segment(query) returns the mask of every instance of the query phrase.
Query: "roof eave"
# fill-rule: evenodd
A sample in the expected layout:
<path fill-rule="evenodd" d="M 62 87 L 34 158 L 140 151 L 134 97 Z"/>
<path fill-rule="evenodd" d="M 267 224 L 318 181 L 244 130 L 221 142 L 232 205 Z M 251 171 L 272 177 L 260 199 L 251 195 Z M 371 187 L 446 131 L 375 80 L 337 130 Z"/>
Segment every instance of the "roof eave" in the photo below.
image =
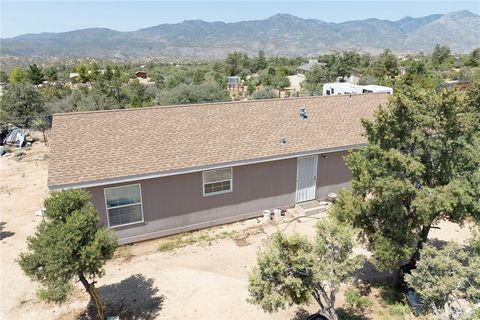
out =
<path fill-rule="evenodd" d="M 324 148 L 302 152 L 298 152 L 282 155 L 257 158 L 252 159 L 235 161 L 199 166 L 169 170 L 159 172 L 128 176 L 96 180 L 66 184 L 49 184 L 48 188 L 53 191 L 75 188 L 87 188 L 138 181 L 176 175 L 198 172 L 228 167 L 233 167 L 252 164 L 289 159 L 305 156 L 338 152 L 361 148 L 365 146 L 365 143 L 349 145 L 336 147 Z"/>

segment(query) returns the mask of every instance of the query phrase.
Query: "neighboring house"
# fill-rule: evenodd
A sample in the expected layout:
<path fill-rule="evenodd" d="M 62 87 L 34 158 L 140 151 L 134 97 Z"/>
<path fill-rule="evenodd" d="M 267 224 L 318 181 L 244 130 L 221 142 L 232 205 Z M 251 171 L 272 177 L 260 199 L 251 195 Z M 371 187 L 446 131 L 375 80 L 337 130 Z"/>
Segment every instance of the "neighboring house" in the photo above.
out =
<path fill-rule="evenodd" d="M 350 76 L 346 78 L 338 77 L 336 80 L 337 82 L 343 80 L 348 83 L 358 85 L 359 82 L 362 75 L 361 73 L 354 69 L 353 71 L 352 69 Z"/>
<path fill-rule="evenodd" d="M 393 93 L 393 89 L 389 87 L 382 86 L 376 85 L 356 85 L 344 82 L 337 82 L 333 83 L 324 83 L 322 90 L 322 95 L 336 95 L 351 94 L 374 93 L 386 93 L 391 94 Z"/>
<path fill-rule="evenodd" d="M 148 75 L 146 71 L 137 71 L 136 73 L 135 71 L 135 76 L 138 78 L 147 79 Z"/>
<path fill-rule="evenodd" d="M 299 74 L 295 75 L 287 76 L 290 82 L 290 87 L 285 89 L 289 89 L 294 92 L 299 92 L 301 89 L 301 83 L 305 80 L 305 76 L 301 74 Z"/>
<path fill-rule="evenodd" d="M 75 73 L 71 73 L 70 72 L 69 77 L 70 82 L 75 83 L 79 81 L 80 77 L 78 73 L 74 72 Z"/>
<path fill-rule="evenodd" d="M 327 64 L 318 62 L 318 60 L 311 59 L 308 63 L 302 65 L 297 68 L 297 73 L 300 74 L 304 74 L 309 71 L 311 71 L 313 68 L 314 67 L 318 65 L 323 66 L 324 66 Z"/>
<path fill-rule="evenodd" d="M 462 91 L 464 91 L 468 89 L 471 83 L 471 81 L 467 80 L 445 80 L 445 86 L 450 89 L 454 89 Z"/>
<path fill-rule="evenodd" d="M 93 204 L 100 213 L 101 222 L 116 231 L 120 243 L 128 243 L 260 216 L 265 209 L 289 208 L 300 202 L 325 198 L 327 194 L 349 185 L 351 175 L 342 158 L 349 150 L 362 147 L 366 141 L 360 119 L 372 116 L 379 105 L 387 102 L 389 94 L 366 94 L 353 96 L 311 97 L 233 102 L 57 114 L 53 116 L 52 133 L 50 142 L 48 186 L 52 190 L 68 188 L 84 188 L 91 193 Z"/>
<path fill-rule="evenodd" d="M 244 88 L 240 77 L 236 76 L 229 76 L 227 79 L 228 90 L 234 90 L 239 91 Z"/>

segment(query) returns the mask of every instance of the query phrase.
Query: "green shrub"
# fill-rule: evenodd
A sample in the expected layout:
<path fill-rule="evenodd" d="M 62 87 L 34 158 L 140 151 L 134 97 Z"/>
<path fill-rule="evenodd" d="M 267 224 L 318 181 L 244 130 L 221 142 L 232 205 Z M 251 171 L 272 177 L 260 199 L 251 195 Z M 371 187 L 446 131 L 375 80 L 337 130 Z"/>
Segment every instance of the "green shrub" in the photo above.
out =
<path fill-rule="evenodd" d="M 25 156 L 26 153 L 24 151 L 20 150 L 15 153 L 15 157 L 19 158 L 23 158 L 21 157 Z"/>
<path fill-rule="evenodd" d="M 373 303 L 368 297 L 364 296 L 363 297 L 358 289 L 355 289 L 351 288 L 346 290 L 345 295 L 345 300 L 348 305 L 352 308 L 357 309 L 363 309 L 367 308 L 372 307 Z"/>

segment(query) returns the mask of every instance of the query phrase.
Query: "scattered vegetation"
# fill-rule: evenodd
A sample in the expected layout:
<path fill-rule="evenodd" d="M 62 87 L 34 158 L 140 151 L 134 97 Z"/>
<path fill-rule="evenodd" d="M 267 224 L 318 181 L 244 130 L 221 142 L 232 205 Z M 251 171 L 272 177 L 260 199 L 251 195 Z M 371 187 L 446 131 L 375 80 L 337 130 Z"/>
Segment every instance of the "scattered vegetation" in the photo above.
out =
<path fill-rule="evenodd" d="M 26 155 L 25 151 L 21 150 L 19 150 L 15 152 L 15 157 L 19 159 L 21 159 Z"/>
<path fill-rule="evenodd" d="M 133 258 L 133 255 L 131 245 L 130 245 L 126 244 L 128 245 L 123 245 L 118 247 L 115 252 L 113 258 L 116 259 L 120 258 L 123 259 L 128 262 L 129 261 Z"/>
<path fill-rule="evenodd" d="M 186 246 L 194 244 L 201 245 L 210 244 L 211 242 L 223 239 L 235 239 L 238 234 L 236 231 L 231 231 L 229 232 L 225 231 L 218 233 L 211 233 L 208 231 L 202 231 L 198 232 L 193 232 L 176 235 L 167 238 L 162 241 L 158 248 L 159 251 L 162 252 L 172 251 Z"/>
<path fill-rule="evenodd" d="M 362 238 L 373 254 L 373 261 L 380 270 L 397 270 L 401 262 L 410 259 L 414 252 L 422 249 L 432 226 L 442 220 L 461 223 L 468 219 L 476 222 L 480 221 L 480 208 L 478 200 L 480 196 L 480 113 L 477 100 L 480 90 L 480 82 L 475 82 L 466 93 L 446 90 L 438 92 L 432 89 L 422 89 L 406 86 L 398 89 L 386 107 L 378 111 L 373 120 L 363 122 L 369 144 L 364 148 L 347 156 L 346 161 L 353 174 L 351 190 L 341 192 L 334 207 L 334 214 L 341 220 L 361 229 Z"/>
<path fill-rule="evenodd" d="M 8 83 L 0 100 L 0 122 L 8 122 L 27 127 L 33 125 L 32 121 L 38 117 L 48 120 L 49 114 L 61 112 L 99 110 L 196 103 L 250 99 L 278 98 L 285 89 L 291 85 L 288 76 L 297 74 L 297 67 L 309 60 L 303 57 L 266 57 L 264 51 L 260 51 L 253 57 L 241 52 L 232 52 L 223 60 L 203 62 L 199 61 L 176 65 L 163 62 L 148 61 L 143 65 L 138 63 L 83 60 L 68 62 L 56 62 L 30 65 L 25 68 L 18 66 L 0 73 L 1 81 Z M 406 84 L 439 89 L 446 86 L 445 79 L 470 81 L 480 76 L 480 47 L 465 55 L 452 55 L 448 47 L 437 45 L 432 55 L 415 54 L 399 57 L 387 49 L 377 57 L 352 51 L 318 55 L 317 60 L 321 63 L 306 73 L 299 95 L 320 95 L 325 82 L 344 81 L 353 73 L 360 76 L 360 83 L 386 85 L 398 88 Z M 241 80 L 241 89 L 227 91 L 227 76 L 238 76 Z M 137 79 L 135 74 L 139 69 L 148 73 L 148 79 Z M 70 73 L 77 73 L 79 77 L 70 79 Z"/>
<path fill-rule="evenodd" d="M 341 224 L 334 220 L 326 218 L 317 223 L 317 234 L 313 242 L 304 236 L 297 234 L 289 236 L 279 233 L 274 234 L 271 243 L 266 250 L 260 253 L 257 258 L 257 265 L 249 275 L 249 302 L 258 305 L 266 312 L 274 312 L 292 305 L 308 305 L 312 299 L 317 302 L 320 308 L 320 313 L 332 320 L 339 319 L 334 306 L 337 292 L 340 284 L 349 282 L 354 271 L 360 266 L 361 257 L 352 255 L 353 242 L 351 228 Z"/>
<path fill-rule="evenodd" d="M 38 296 L 42 299 L 59 303 L 65 301 L 72 289 L 71 280 L 80 281 L 94 302 L 99 319 L 105 319 L 104 308 L 95 286 L 95 282 L 87 280 L 102 276 L 104 263 L 112 257 L 117 246 L 117 240 L 113 233 L 99 224 L 99 215 L 90 202 L 90 195 L 87 191 L 80 189 L 70 189 L 64 191 L 51 193 L 44 203 L 45 209 L 44 214 L 46 218 L 38 225 L 35 235 L 28 238 L 28 250 L 19 256 L 18 263 L 27 276 L 41 283 L 42 287 L 38 292 Z"/>
<path fill-rule="evenodd" d="M 432 225 L 444 219 L 457 223 L 480 222 L 480 47 L 465 55 L 453 55 L 447 46 L 436 45 L 432 55 L 416 54 L 399 57 L 387 49 L 378 56 L 349 51 L 317 56 L 319 64 L 305 74 L 299 95 L 321 95 L 323 83 L 345 80 L 354 73 L 360 77 L 360 83 L 392 86 L 396 91 L 389 103 L 378 112 L 373 120 L 363 122 L 368 140 L 367 147 L 348 156 L 347 163 L 353 174 L 351 190 L 341 192 L 333 210 L 334 218 L 342 221 L 322 220 L 317 227 L 317 237 L 313 241 L 299 235 L 276 234 L 266 250 L 258 254 L 256 267 L 249 275 L 249 301 L 270 312 L 295 304 L 303 305 L 315 300 L 328 319 L 366 319 L 370 313 L 379 319 L 404 319 L 412 315 L 404 296 L 397 288 L 386 285 L 376 289 L 379 293 L 378 299 L 358 289 L 349 289 L 345 292 L 346 308 L 334 310 L 335 297 L 341 283 L 349 283 L 359 260 L 352 255 L 352 230 L 359 230 L 361 239 L 373 254 L 372 261 L 381 270 L 398 270 L 398 265 L 420 251 L 423 259 L 405 281 L 418 292 L 427 314 L 443 317 L 452 315 L 452 303 L 480 304 L 480 270 L 478 233 L 466 246 L 450 243 L 440 249 L 426 243 Z M 0 100 L 0 122 L 38 129 L 44 132 L 51 124 L 51 114 L 58 112 L 100 110 L 250 99 L 274 99 L 291 85 L 288 76 L 297 74 L 297 66 L 307 62 L 306 58 L 268 57 L 261 51 L 252 57 L 240 52 L 232 52 L 224 60 L 188 63 L 177 65 L 151 61 L 142 66 L 136 63 L 83 60 L 67 63 L 36 64 L 0 71 L 0 80 L 7 83 Z M 122 246 L 115 251 L 116 241 L 111 233 L 98 225 L 98 215 L 89 202 L 88 195 L 79 189 L 52 194 L 45 202 L 46 220 L 40 224 L 35 235 L 28 239 L 29 249 L 19 257 L 19 263 L 26 274 L 44 286 L 38 293 L 42 299 L 59 302 L 64 301 L 71 289 L 71 279 L 80 280 L 96 305 L 99 316 L 103 316 L 103 308 L 93 283 L 87 280 L 102 275 L 104 262 L 114 256 L 128 260 L 133 256 L 131 246 Z M 205 245 L 221 239 L 236 239 L 237 233 L 200 231 L 169 237 L 161 242 L 157 251 L 172 251 L 191 244 Z M 448 80 L 471 81 L 468 91 L 445 90 Z M 228 91 L 227 76 L 240 76 L 241 89 Z M 147 71 L 149 79 L 137 79 L 134 73 L 139 70 Z M 14 156 L 20 160 L 26 154 L 20 149 Z M 73 71 L 79 74 L 75 80 L 68 78 Z M 480 312 L 470 314 L 462 316 L 474 319 Z"/>
<path fill-rule="evenodd" d="M 345 291 L 345 299 L 346 303 L 350 308 L 354 309 L 358 309 L 362 310 L 366 308 L 372 307 L 373 303 L 370 298 L 361 294 L 360 290 L 354 288 L 350 288 Z"/>
<path fill-rule="evenodd" d="M 453 242 L 447 243 L 443 248 L 439 249 L 431 244 L 426 245 L 421 251 L 421 262 L 411 275 L 406 275 L 406 281 L 418 294 L 426 311 L 433 312 L 438 318 L 443 319 L 466 317 L 470 316 L 474 312 L 480 313 L 480 234 L 477 229 L 472 238 L 467 245 L 463 245 Z M 470 308 L 470 312 L 465 311 Z"/>

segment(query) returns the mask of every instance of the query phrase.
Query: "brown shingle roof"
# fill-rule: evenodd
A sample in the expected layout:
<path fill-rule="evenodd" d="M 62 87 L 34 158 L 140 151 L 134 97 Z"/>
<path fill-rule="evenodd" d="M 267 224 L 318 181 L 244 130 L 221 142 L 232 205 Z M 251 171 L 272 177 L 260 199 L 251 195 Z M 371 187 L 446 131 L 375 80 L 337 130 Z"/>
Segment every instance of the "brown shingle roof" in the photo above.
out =
<path fill-rule="evenodd" d="M 347 95 L 221 103 L 191 105 L 58 114 L 53 115 L 48 184 L 52 188 L 82 185 L 101 181 L 153 174 L 191 168 L 199 168 L 261 158 L 278 157 L 322 149 L 345 147 L 365 143 L 360 118 L 371 117 L 377 107 L 388 100 L 388 94 L 363 94 L 352 96 L 351 101 Z M 299 117 L 299 110 L 302 106 L 306 108 L 308 119 L 302 122 Z M 286 137 L 287 144 L 280 145 L 280 137 Z"/>

